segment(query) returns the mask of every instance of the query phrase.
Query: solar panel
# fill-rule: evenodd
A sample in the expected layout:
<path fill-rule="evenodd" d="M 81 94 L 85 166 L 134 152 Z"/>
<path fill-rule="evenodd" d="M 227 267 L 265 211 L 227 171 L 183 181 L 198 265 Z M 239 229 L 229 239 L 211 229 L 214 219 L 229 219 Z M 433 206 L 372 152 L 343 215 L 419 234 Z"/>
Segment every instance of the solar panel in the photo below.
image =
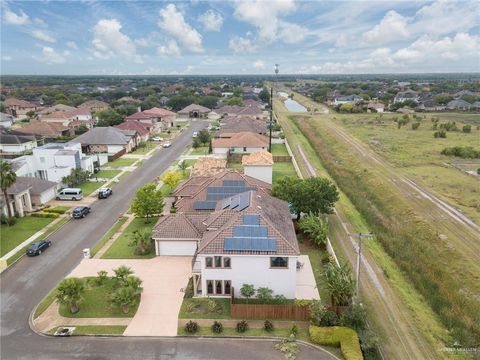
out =
<path fill-rule="evenodd" d="M 255 214 L 244 214 L 243 217 L 243 224 L 246 225 L 260 225 L 260 216 Z"/>
<path fill-rule="evenodd" d="M 250 205 L 250 193 L 245 193 L 240 195 L 240 202 L 238 210 L 240 211 L 245 209 L 246 208 Z"/>
<path fill-rule="evenodd" d="M 236 196 L 231 198 L 231 202 L 230 209 L 234 209 L 235 208 L 240 204 L 240 196 Z"/>
<path fill-rule="evenodd" d="M 231 199 L 229 198 L 225 200 L 224 200 L 222 205 L 222 209 L 225 209 L 230 206 L 231 202 Z"/>
<path fill-rule="evenodd" d="M 224 250 L 229 251 L 250 251 L 248 250 L 257 251 L 272 252 L 276 251 L 276 240 L 267 238 L 254 238 L 236 237 L 224 238 Z"/>
<path fill-rule="evenodd" d="M 216 206 L 216 202 L 212 201 L 196 201 L 193 206 L 195 210 L 215 210 Z"/>
<path fill-rule="evenodd" d="M 252 225 L 236 225 L 233 229 L 233 236 L 236 237 L 262 238 L 266 238 L 268 235 L 268 228 L 264 226 Z"/>
<path fill-rule="evenodd" d="M 243 180 L 223 180 L 223 185 L 226 186 L 236 186 L 245 187 L 245 181 Z"/>

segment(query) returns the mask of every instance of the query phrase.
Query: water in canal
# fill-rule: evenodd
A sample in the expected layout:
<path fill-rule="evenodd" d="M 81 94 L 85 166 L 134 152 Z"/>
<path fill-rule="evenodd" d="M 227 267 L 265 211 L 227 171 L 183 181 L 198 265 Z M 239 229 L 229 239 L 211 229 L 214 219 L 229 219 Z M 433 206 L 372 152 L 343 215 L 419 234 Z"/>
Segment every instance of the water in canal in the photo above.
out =
<path fill-rule="evenodd" d="M 307 110 L 304 106 L 300 104 L 296 101 L 292 99 L 286 99 L 284 102 L 285 105 L 288 111 L 293 112 L 307 112 Z"/>

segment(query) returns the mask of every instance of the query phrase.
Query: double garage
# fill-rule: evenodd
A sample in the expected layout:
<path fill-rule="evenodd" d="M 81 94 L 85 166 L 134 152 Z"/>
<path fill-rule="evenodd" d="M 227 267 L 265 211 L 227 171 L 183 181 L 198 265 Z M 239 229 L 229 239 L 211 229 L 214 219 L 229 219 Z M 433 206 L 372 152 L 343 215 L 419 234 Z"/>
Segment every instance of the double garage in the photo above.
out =
<path fill-rule="evenodd" d="M 197 239 L 186 240 L 182 240 L 174 239 L 176 240 L 160 239 L 155 239 L 155 243 L 156 253 L 157 256 L 194 256 L 197 249 Z"/>

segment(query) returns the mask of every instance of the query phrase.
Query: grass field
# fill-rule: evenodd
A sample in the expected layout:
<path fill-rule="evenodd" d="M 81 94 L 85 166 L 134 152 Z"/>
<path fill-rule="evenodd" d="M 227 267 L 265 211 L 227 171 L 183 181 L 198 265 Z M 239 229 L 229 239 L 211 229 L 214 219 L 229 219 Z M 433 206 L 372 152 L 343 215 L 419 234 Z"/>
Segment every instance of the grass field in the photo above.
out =
<path fill-rule="evenodd" d="M 100 182 L 87 181 L 80 184 L 75 187 L 82 189 L 83 195 L 85 197 L 91 194 L 95 191 L 99 189 L 101 187 L 106 183 Z"/>
<path fill-rule="evenodd" d="M 283 144 L 272 144 L 272 155 L 275 156 L 287 156 L 289 155 L 285 145 Z"/>
<path fill-rule="evenodd" d="M 290 162 L 278 162 L 273 164 L 273 182 L 282 177 L 289 176 L 297 176 L 295 169 L 292 163 Z"/>
<path fill-rule="evenodd" d="M 208 147 L 199 147 L 196 149 L 192 148 L 192 153 L 191 151 L 190 155 L 208 155 Z"/>
<path fill-rule="evenodd" d="M 93 175 L 94 178 L 109 179 L 113 178 L 118 175 L 121 171 L 119 170 L 100 170 L 99 172 Z"/>
<path fill-rule="evenodd" d="M 227 164 L 227 168 L 230 168 L 239 170 L 243 171 L 243 167 L 242 163 L 236 163 L 230 162 L 228 163 Z"/>
<path fill-rule="evenodd" d="M 152 141 L 148 141 L 144 143 L 143 143 L 132 152 L 132 154 L 141 155 L 142 155 L 146 154 L 159 145 L 159 143 L 157 142 Z"/>
<path fill-rule="evenodd" d="M 109 162 L 102 166 L 109 167 L 125 167 L 133 165 L 137 160 L 137 159 L 124 158 L 120 157 L 112 162 Z"/>
<path fill-rule="evenodd" d="M 134 252 L 135 246 L 128 246 L 132 240 L 134 232 L 139 230 L 146 229 L 151 230 L 156 223 L 159 217 L 154 217 L 150 219 L 150 223 L 146 224 L 144 218 L 136 218 L 129 224 L 125 230 L 113 244 L 107 250 L 102 257 L 104 259 L 147 259 L 155 257 L 155 252 L 153 249 L 150 254 L 144 255 L 135 255 Z"/>
<path fill-rule="evenodd" d="M 13 249 L 34 234 L 42 229 L 54 220 L 54 218 L 42 218 L 27 216 L 16 219 L 16 224 L 12 226 L 4 225 L 0 225 L 1 242 L 0 255 L 1 257 Z"/>
<path fill-rule="evenodd" d="M 94 256 L 105 244 L 119 229 L 126 221 L 128 217 L 122 216 L 116 222 L 108 231 L 109 232 L 105 233 L 101 240 L 94 245 L 91 250 L 91 255 Z"/>
<path fill-rule="evenodd" d="M 69 318 L 114 318 L 133 317 L 137 310 L 139 304 L 138 300 L 135 306 L 131 306 L 126 314 L 118 307 L 111 305 L 110 296 L 114 293 L 115 289 L 116 280 L 112 278 L 108 278 L 104 284 L 100 286 L 92 285 L 88 284 L 83 296 L 83 300 L 79 306 L 80 310 L 76 313 L 72 314 L 67 306 L 60 305 L 59 310 L 60 315 Z"/>

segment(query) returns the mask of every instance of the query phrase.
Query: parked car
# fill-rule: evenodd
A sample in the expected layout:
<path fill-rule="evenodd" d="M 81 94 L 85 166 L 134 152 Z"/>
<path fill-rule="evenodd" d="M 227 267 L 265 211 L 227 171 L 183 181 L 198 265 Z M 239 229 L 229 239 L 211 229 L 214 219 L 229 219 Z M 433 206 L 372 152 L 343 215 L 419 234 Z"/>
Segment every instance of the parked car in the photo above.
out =
<path fill-rule="evenodd" d="M 155 137 L 151 139 L 152 141 L 159 142 L 163 140 L 161 137 Z"/>
<path fill-rule="evenodd" d="M 111 188 L 105 187 L 103 187 L 99 189 L 98 193 L 98 197 L 99 199 L 103 199 L 108 198 L 111 194 L 112 196 L 113 192 Z"/>
<path fill-rule="evenodd" d="M 81 206 L 75 208 L 72 213 L 72 217 L 76 219 L 84 218 L 86 216 L 90 213 L 90 208 L 86 206 Z"/>
<path fill-rule="evenodd" d="M 193 132 L 192 138 L 193 137 L 194 138 L 198 136 L 198 132 L 197 131 Z"/>
<path fill-rule="evenodd" d="M 56 198 L 58 200 L 79 200 L 83 199 L 83 194 L 81 189 L 79 188 L 67 188 L 63 189 L 57 193 Z"/>
<path fill-rule="evenodd" d="M 49 247 L 51 246 L 51 241 L 46 239 L 45 239 L 38 242 L 35 242 L 30 245 L 26 252 L 27 257 L 28 256 L 35 256 L 39 255 Z"/>
<path fill-rule="evenodd" d="M 163 143 L 163 147 L 166 148 L 170 147 L 171 146 L 171 142 L 170 142 L 166 141 L 168 142 Z"/>

